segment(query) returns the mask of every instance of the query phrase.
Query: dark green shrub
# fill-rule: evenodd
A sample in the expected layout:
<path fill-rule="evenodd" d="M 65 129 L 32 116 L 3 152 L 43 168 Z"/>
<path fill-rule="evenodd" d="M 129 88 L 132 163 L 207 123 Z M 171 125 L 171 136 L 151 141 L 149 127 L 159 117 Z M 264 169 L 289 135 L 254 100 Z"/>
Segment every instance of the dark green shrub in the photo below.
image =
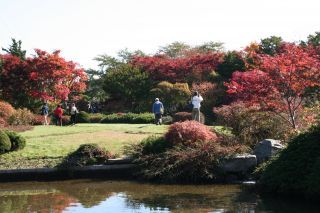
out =
<path fill-rule="evenodd" d="M 262 166 L 259 171 L 261 174 L 260 183 L 263 190 L 275 193 L 292 195 L 316 197 L 320 195 L 320 156 L 319 158 L 320 150 L 320 126 L 312 128 L 307 132 L 301 134 L 296 137 L 289 143 L 287 148 L 280 152 L 279 155 Z"/>
<path fill-rule="evenodd" d="M 0 154 L 10 151 L 11 147 L 11 144 L 9 136 L 4 132 L 5 131 L 0 130 Z"/>
<path fill-rule="evenodd" d="M 76 122 L 79 123 L 90 123 L 90 115 L 87 113 L 83 111 L 80 111 L 77 115 L 76 120 L 77 118 Z"/>
<path fill-rule="evenodd" d="M 101 121 L 101 123 L 134 123 L 138 124 L 153 123 L 154 121 L 154 115 L 151 113 L 143 113 L 139 114 L 131 113 L 117 113 L 113 114 L 110 114 L 105 116 Z"/>
<path fill-rule="evenodd" d="M 60 166 L 61 167 L 75 167 L 98 164 L 102 164 L 107 163 L 108 159 L 112 158 L 112 154 L 104 149 L 100 147 L 96 144 L 83 144 L 75 151 L 67 156 L 64 160 Z"/>
<path fill-rule="evenodd" d="M 133 145 L 133 148 L 130 144 L 127 148 L 126 146 L 126 151 L 125 149 L 127 155 L 133 155 L 137 154 L 137 150 L 139 154 L 138 155 L 143 154 L 141 155 L 157 154 L 161 153 L 172 147 L 171 143 L 167 142 L 164 138 L 165 137 L 161 137 L 155 136 L 153 135 L 141 141 L 141 143 Z"/>
<path fill-rule="evenodd" d="M 10 138 L 11 144 L 11 151 L 21 150 L 22 149 L 26 146 L 26 142 L 25 138 L 20 135 L 17 133 L 13 131 L 5 131 L 5 132 L 8 136 Z"/>

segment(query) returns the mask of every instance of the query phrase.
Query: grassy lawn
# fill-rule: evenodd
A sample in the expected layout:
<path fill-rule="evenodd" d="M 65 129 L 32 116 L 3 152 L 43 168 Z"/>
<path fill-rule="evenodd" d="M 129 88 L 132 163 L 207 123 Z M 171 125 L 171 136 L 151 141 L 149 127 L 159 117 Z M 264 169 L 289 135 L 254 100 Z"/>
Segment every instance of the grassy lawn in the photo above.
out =
<path fill-rule="evenodd" d="M 96 143 L 105 148 L 113 153 L 121 156 L 125 144 L 137 143 L 152 134 L 163 134 L 166 130 L 168 126 L 158 126 L 151 124 L 79 124 L 75 126 L 58 127 L 54 126 L 37 126 L 32 130 L 21 133 L 27 139 L 27 146 L 22 150 L 8 153 L 0 156 L 0 169 L 30 168 L 53 167 L 60 163 L 65 156 L 79 147 L 79 145 L 87 143 Z"/>

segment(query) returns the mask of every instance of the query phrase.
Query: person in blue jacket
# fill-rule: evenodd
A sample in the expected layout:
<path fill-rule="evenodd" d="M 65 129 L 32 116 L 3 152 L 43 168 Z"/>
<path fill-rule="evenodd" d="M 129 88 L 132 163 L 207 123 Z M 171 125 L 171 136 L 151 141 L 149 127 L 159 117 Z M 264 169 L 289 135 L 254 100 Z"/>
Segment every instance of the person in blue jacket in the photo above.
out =
<path fill-rule="evenodd" d="M 41 115 L 43 115 L 44 121 L 44 125 L 48 125 L 48 120 L 47 119 L 49 112 L 49 108 L 47 102 L 45 102 L 42 107 L 41 110 Z"/>
<path fill-rule="evenodd" d="M 159 98 L 156 98 L 152 108 L 152 112 L 154 113 L 155 117 L 155 121 L 156 125 L 161 125 L 162 123 L 162 115 L 164 111 L 164 108 L 162 102 L 159 101 Z"/>

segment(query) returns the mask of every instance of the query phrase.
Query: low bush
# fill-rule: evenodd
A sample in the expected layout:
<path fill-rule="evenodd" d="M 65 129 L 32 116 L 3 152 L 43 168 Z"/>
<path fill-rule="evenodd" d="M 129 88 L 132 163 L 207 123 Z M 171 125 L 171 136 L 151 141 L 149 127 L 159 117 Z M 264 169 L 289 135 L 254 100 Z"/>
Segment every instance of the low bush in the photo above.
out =
<path fill-rule="evenodd" d="M 125 146 L 125 154 L 126 154 L 135 158 L 141 155 L 158 154 L 163 152 L 170 148 L 172 148 L 172 144 L 167 141 L 164 137 L 155 136 L 153 135 L 154 136 L 149 136 L 149 137 L 141 141 L 141 143 L 127 146 L 126 148 Z"/>
<path fill-rule="evenodd" d="M 226 148 L 221 147 L 219 143 L 205 142 L 200 143 L 195 143 L 192 147 L 182 146 L 175 146 L 172 148 L 158 154 L 141 154 L 140 156 L 136 156 L 135 161 L 139 166 L 140 169 L 138 174 L 139 176 L 149 180 L 164 182 L 197 182 L 218 181 L 222 181 L 224 175 L 219 166 L 221 161 L 226 158 L 237 153 L 238 151 L 232 147 Z"/>
<path fill-rule="evenodd" d="M 269 112 L 261 112 L 258 107 L 253 106 L 249 107 L 241 102 L 236 102 L 229 105 L 225 105 L 221 107 L 213 109 L 216 115 L 218 124 L 232 128 L 232 133 L 238 137 L 241 142 L 253 148 L 259 141 L 268 138 L 283 140 L 287 140 L 290 136 L 290 129 L 288 125 L 279 117 L 274 115 Z"/>
<path fill-rule="evenodd" d="M 108 160 L 108 159 L 112 158 L 112 154 L 104 149 L 100 147 L 96 144 L 82 144 L 77 150 L 67 156 L 64 160 L 60 166 L 61 167 L 78 167 L 97 164 L 105 164 Z"/>
<path fill-rule="evenodd" d="M 194 143 L 197 141 L 202 141 L 206 142 L 209 141 L 213 142 L 217 140 L 217 138 L 216 134 L 211 131 L 208 127 L 198 122 L 194 121 L 186 121 L 182 122 L 177 122 L 171 125 L 170 126 L 168 131 L 165 135 L 166 140 L 174 145 L 182 144 L 185 145 L 189 145 Z"/>
<path fill-rule="evenodd" d="M 89 114 L 90 123 L 100 123 L 101 121 L 105 116 L 104 114 L 99 113 L 95 113 L 93 114 Z"/>
<path fill-rule="evenodd" d="M 11 150 L 9 151 L 14 151 L 23 149 L 26 145 L 26 141 L 24 137 L 23 137 L 17 133 L 16 132 L 7 130 L 7 131 L 4 132 L 8 135 L 8 137 L 10 138 L 11 146 Z"/>
<path fill-rule="evenodd" d="M 299 135 L 289 142 L 287 148 L 281 151 L 277 156 L 260 167 L 256 172 L 261 174 L 260 183 L 261 189 L 268 192 L 290 195 L 304 196 L 318 199 L 320 194 L 320 159 L 319 155 L 320 151 L 320 126 L 312 128 L 308 131 Z"/>
<path fill-rule="evenodd" d="M 15 109 L 8 103 L 0 100 L 0 118 L 1 118 L 6 121 L 15 111 Z"/>
<path fill-rule="evenodd" d="M 32 124 L 35 125 L 44 125 L 44 116 L 42 115 L 34 115 L 33 118 Z M 50 124 L 51 120 L 51 119 L 48 115 L 47 120 L 48 124 Z"/>
<path fill-rule="evenodd" d="M 77 115 L 76 120 L 77 118 L 76 122 L 79 123 L 90 123 L 90 114 L 83 111 L 80 111 Z"/>
<path fill-rule="evenodd" d="M 162 119 L 162 123 L 168 125 L 173 123 L 173 117 L 169 116 L 163 116 Z"/>
<path fill-rule="evenodd" d="M 23 109 L 19 109 L 17 110 L 9 117 L 8 122 L 11 125 L 29 125 L 33 123 L 34 117 L 33 113 L 29 110 L 25 108 Z"/>
<path fill-rule="evenodd" d="M 101 121 L 101 123 L 134 123 L 138 124 L 153 123 L 154 121 L 154 115 L 151 113 L 143 113 L 139 114 L 131 113 L 113 113 L 115 114 L 110 114 L 105 116 Z"/>
<path fill-rule="evenodd" d="M 0 154 L 2 154 L 10 151 L 11 149 L 11 144 L 9 136 L 4 132 L 5 131 L 0 130 Z"/>
<path fill-rule="evenodd" d="M 180 122 L 190 120 L 192 120 L 192 113 L 188 112 L 178 112 L 174 114 L 173 119 L 174 122 Z M 204 124 L 205 122 L 205 116 L 204 114 L 200 112 L 200 123 Z"/>

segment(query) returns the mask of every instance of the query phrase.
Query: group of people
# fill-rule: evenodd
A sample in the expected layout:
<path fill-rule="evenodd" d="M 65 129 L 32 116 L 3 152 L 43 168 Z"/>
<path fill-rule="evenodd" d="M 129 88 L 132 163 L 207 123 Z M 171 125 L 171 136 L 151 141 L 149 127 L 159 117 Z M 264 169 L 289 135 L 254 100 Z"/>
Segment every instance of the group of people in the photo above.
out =
<path fill-rule="evenodd" d="M 197 92 L 194 92 L 192 99 L 191 97 L 192 113 L 192 119 L 197 121 L 200 122 L 200 111 L 201 103 L 203 100 L 202 96 Z M 164 107 L 163 103 L 158 99 L 160 98 L 156 98 L 152 108 L 152 112 L 154 113 L 155 117 L 155 121 L 156 125 L 161 125 L 162 123 L 162 116 L 164 113 Z M 61 104 L 59 104 L 53 112 L 54 118 L 55 116 L 56 125 L 61 126 L 62 126 L 63 122 L 63 117 L 64 111 Z M 70 109 L 70 122 L 72 125 L 76 124 L 76 117 L 79 112 L 77 108 L 74 103 L 72 103 Z M 48 121 L 49 109 L 48 104 L 49 103 L 45 102 L 42 107 L 41 110 L 41 114 L 43 115 L 44 119 L 44 125 L 49 125 Z M 89 109 L 93 106 L 89 103 L 88 108 L 89 106 Z"/>
<path fill-rule="evenodd" d="M 192 119 L 196 121 L 200 122 L 200 112 L 201 102 L 203 101 L 203 97 L 197 92 L 198 91 L 194 92 L 192 99 L 191 97 L 192 113 Z M 160 98 L 156 98 L 152 108 L 152 112 L 154 113 L 155 117 L 155 121 L 156 125 L 161 125 L 162 123 L 162 116 L 164 112 L 164 108 L 163 103 L 158 99 Z"/>
<path fill-rule="evenodd" d="M 59 104 L 53 112 L 53 113 L 56 123 L 57 126 L 62 126 L 63 124 L 63 117 L 64 111 L 61 104 Z M 76 116 L 79 112 L 74 103 L 72 103 L 70 109 L 70 122 L 72 125 L 76 124 Z M 49 103 L 45 102 L 42 107 L 41 110 L 41 114 L 43 115 L 44 119 L 44 125 L 49 125 L 48 121 L 49 109 L 48 104 Z"/>

